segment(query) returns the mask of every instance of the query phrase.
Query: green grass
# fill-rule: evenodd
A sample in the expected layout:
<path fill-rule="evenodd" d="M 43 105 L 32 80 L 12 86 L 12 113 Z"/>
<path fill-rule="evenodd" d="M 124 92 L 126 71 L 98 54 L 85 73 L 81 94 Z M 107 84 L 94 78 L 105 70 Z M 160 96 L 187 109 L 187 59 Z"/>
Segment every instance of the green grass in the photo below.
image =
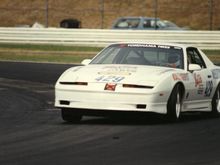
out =
<path fill-rule="evenodd" d="M 80 63 L 83 59 L 87 58 L 91 58 L 95 56 L 102 48 L 98 47 L 90 47 L 74 46 L 54 45 L 43 45 L 23 44 L 0 44 L 0 60 L 13 61 L 23 61 L 40 62 L 44 62 L 65 63 Z"/>
<path fill-rule="evenodd" d="M 88 52 L 93 51 L 97 52 L 95 51 L 99 51 L 103 48 L 97 47 L 88 47 L 76 46 L 72 46 L 56 45 L 43 45 L 27 44 L 8 44 L 0 43 L 0 49 L 11 49 L 28 50 L 33 50 L 50 51 L 79 51 Z"/>
<path fill-rule="evenodd" d="M 203 50 L 204 53 L 208 55 L 220 55 L 220 50 Z"/>
<path fill-rule="evenodd" d="M 83 59 L 90 58 L 90 59 L 96 55 L 102 48 L 98 47 L 85 47 L 75 46 L 53 45 L 44 45 L 22 44 L 1 44 L 0 42 L 0 61 L 21 61 L 42 62 L 63 63 L 80 63 Z M 220 50 L 203 50 L 206 55 L 214 62 L 216 63 L 220 63 Z"/>
<path fill-rule="evenodd" d="M 60 55 L 14 55 L 0 54 L 0 60 L 5 61 L 22 61 L 39 62 L 43 62 L 60 63 L 79 63 L 84 59 L 86 59 L 82 56 L 78 56 Z"/>

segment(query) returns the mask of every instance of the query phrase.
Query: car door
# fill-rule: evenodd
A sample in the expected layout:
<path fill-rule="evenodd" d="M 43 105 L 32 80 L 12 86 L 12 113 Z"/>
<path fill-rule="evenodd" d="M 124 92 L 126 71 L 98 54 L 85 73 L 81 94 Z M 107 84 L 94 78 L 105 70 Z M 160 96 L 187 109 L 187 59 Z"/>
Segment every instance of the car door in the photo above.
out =
<path fill-rule="evenodd" d="M 189 47 L 191 48 L 187 48 L 187 57 L 188 67 L 190 63 L 191 64 L 196 64 L 200 66 L 201 68 L 200 70 L 196 70 L 192 72 L 190 72 L 192 83 L 191 91 L 188 99 L 194 101 L 200 101 L 210 99 L 213 92 L 213 78 L 212 73 L 207 67 L 204 61 L 197 48 Z"/>

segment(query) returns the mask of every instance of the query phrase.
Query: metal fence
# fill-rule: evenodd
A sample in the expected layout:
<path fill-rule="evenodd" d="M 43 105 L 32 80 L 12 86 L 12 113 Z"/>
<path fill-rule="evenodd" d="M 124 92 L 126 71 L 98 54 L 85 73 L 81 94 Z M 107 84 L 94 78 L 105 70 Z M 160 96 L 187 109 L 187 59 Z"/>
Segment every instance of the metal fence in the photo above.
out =
<path fill-rule="evenodd" d="M 112 43 L 119 42 L 164 42 L 177 43 L 188 44 L 193 46 L 197 46 L 202 49 L 220 49 L 220 31 L 161 31 L 127 30 L 112 30 L 90 29 L 72 29 L 50 28 L 37 29 L 33 28 L 0 28 L 0 43 L 17 43 L 40 44 L 47 44 L 68 45 L 91 46 L 97 46 L 102 47 Z"/>
<path fill-rule="evenodd" d="M 73 18 L 80 21 L 83 28 L 95 29 L 100 28 L 108 29 L 111 28 L 112 24 L 117 17 L 134 16 L 153 17 L 157 17 L 163 20 L 168 20 L 173 22 L 182 27 L 189 27 L 190 29 L 203 30 L 220 30 L 220 5 L 219 0 L 147 0 L 69 0 L 65 1 L 61 0 L 15 0 L 2 0 L 0 4 L 0 27 L 30 26 L 33 25 L 36 21 L 48 27 L 59 27 L 61 21 L 65 19 Z"/>

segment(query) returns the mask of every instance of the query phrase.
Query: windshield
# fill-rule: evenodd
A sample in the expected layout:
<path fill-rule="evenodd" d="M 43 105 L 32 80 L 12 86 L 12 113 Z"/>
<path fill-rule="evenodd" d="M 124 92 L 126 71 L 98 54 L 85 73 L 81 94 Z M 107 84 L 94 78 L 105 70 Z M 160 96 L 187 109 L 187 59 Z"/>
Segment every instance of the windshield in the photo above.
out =
<path fill-rule="evenodd" d="M 146 44 L 116 44 L 110 46 L 106 48 L 97 56 L 92 60 L 91 64 L 126 64 L 141 65 L 162 66 L 166 67 L 179 68 L 183 69 L 183 53 L 182 48 L 178 47 L 162 45 Z"/>

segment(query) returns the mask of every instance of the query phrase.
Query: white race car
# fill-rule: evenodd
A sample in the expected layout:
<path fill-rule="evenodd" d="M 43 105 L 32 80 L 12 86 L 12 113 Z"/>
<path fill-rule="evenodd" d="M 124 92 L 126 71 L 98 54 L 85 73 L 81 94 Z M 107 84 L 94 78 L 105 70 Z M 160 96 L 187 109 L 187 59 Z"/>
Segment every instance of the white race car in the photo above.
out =
<path fill-rule="evenodd" d="M 214 116 L 218 116 L 220 112 L 220 67 L 215 66 L 200 49 L 195 47 L 177 44 L 143 43 L 120 43 L 114 44 L 107 47 L 91 60 L 85 60 L 81 63 L 85 66 L 73 67 L 65 71 L 58 80 L 55 87 L 55 106 L 61 108 L 62 112 L 62 117 L 65 121 L 72 122 L 79 122 L 83 115 L 103 115 L 122 112 L 153 112 L 167 115 L 167 118 L 173 121 L 179 119 L 182 112 L 191 111 L 204 111 Z"/>

